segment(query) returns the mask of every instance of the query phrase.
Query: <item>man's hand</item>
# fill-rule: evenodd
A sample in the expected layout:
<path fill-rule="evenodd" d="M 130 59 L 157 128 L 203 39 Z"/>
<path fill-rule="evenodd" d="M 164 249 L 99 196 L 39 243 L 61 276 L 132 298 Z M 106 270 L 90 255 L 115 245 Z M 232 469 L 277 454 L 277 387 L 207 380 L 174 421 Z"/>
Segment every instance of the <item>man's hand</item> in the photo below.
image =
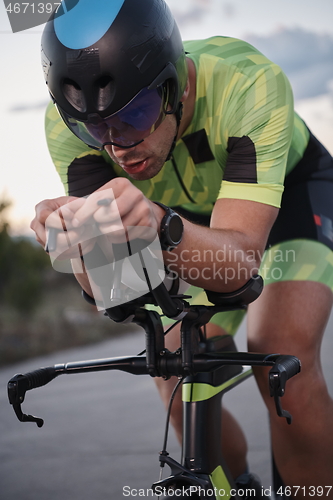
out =
<path fill-rule="evenodd" d="M 150 201 L 135 187 L 126 179 L 114 179 L 86 198 L 62 197 L 51 200 L 44 200 L 36 206 L 36 216 L 30 225 L 36 234 L 36 239 L 45 247 L 47 243 L 50 228 L 58 230 L 57 235 L 56 248 L 49 251 L 54 267 L 57 260 L 71 259 L 72 270 L 81 286 L 86 292 L 98 302 L 108 300 L 100 288 L 102 281 L 112 286 L 114 277 L 112 269 L 105 265 L 105 260 L 99 265 L 97 261 L 92 264 L 91 258 L 98 259 L 100 255 L 90 255 L 87 269 L 85 257 L 97 244 L 106 258 L 106 262 L 113 263 L 115 260 L 113 243 L 121 243 L 137 239 L 146 240 L 148 245 L 155 241 L 161 220 L 164 215 L 164 210 Z M 142 283 L 133 283 L 133 267 L 137 271 L 136 266 L 141 264 L 135 261 L 124 276 L 126 286 L 142 287 Z M 160 276 L 155 273 L 151 278 L 152 283 L 161 280 Z M 63 272 L 69 272 L 63 270 L 59 261 L 59 268 L 54 268 Z M 135 245 L 130 248 L 135 255 Z M 79 257 L 84 257 L 84 267 Z M 110 291 L 107 295 L 110 301 Z"/>
<path fill-rule="evenodd" d="M 137 188 L 128 180 L 124 178 L 116 178 L 107 183 L 101 188 L 90 195 L 80 207 L 76 210 L 72 223 L 74 228 L 79 228 L 92 221 L 97 224 L 99 229 L 102 234 L 108 234 L 113 242 L 122 242 L 128 238 L 130 239 L 139 238 L 150 240 L 155 238 L 159 228 L 161 220 L 164 215 L 163 209 L 156 205 L 145 197 L 141 191 Z"/>
<path fill-rule="evenodd" d="M 49 216 L 66 205 L 72 201 L 77 200 L 76 197 L 67 196 L 64 196 L 53 199 L 47 199 L 42 201 L 36 205 L 35 210 L 36 214 L 30 225 L 31 228 L 35 233 L 36 240 L 45 248 L 46 247 L 47 237 L 48 236 L 46 231 L 45 224 Z M 64 229 L 55 218 L 55 228 L 60 230 Z"/>
<path fill-rule="evenodd" d="M 90 251 L 93 245 L 93 238 L 102 234 L 106 235 L 113 243 L 123 242 L 129 239 L 140 238 L 152 241 L 156 236 L 164 211 L 144 196 L 141 191 L 131 184 L 127 179 L 119 178 L 109 182 L 86 198 L 78 198 L 70 196 L 65 196 L 40 202 L 36 207 L 36 215 L 30 226 L 35 231 L 37 241 L 46 248 L 48 236 L 48 229 L 53 228 L 59 231 L 57 238 L 57 255 L 61 254 L 61 258 L 72 258 L 77 257 L 77 244 L 81 243 L 84 253 Z"/>

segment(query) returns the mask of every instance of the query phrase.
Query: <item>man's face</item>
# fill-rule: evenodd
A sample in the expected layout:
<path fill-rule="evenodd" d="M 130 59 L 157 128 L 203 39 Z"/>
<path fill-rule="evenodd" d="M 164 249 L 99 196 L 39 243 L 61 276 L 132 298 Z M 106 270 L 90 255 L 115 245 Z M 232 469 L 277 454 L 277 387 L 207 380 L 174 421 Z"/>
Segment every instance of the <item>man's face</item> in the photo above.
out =
<path fill-rule="evenodd" d="M 156 130 L 142 142 L 133 148 L 126 149 L 106 144 L 105 149 L 113 161 L 117 164 L 131 177 L 136 180 L 146 180 L 152 178 L 158 174 L 162 168 L 164 164 L 171 147 L 172 143 L 177 132 L 177 127 L 175 115 L 167 115 L 164 120 Z"/>

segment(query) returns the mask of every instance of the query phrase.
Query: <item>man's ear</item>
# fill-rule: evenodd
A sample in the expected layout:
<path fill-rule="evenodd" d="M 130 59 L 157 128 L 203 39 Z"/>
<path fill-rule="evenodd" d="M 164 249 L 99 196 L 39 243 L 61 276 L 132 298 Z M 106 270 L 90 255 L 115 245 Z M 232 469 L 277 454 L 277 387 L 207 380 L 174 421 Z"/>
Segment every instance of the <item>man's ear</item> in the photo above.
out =
<path fill-rule="evenodd" d="M 180 100 L 180 102 L 185 102 L 188 97 L 190 90 L 190 86 L 189 79 L 187 79 L 187 81 L 185 89 L 182 96 Z"/>

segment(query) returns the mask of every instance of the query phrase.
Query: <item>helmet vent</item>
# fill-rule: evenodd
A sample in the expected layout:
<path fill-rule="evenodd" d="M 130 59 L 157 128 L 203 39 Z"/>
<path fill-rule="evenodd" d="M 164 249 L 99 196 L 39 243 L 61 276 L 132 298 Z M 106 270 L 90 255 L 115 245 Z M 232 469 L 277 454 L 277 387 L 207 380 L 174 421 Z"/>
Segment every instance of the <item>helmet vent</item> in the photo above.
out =
<path fill-rule="evenodd" d="M 98 79 L 95 83 L 97 90 L 97 101 L 96 106 L 99 111 L 103 111 L 108 108 L 112 101 L 115 93 L 114 82 L 111 77 L 107 75 L 104 75 Z"/>
<path fill-rule="evenodd" d="M 77 110 L 83 114 L 86 110 L 86 104 L 83 92 L 79 85 L 73 80 L 67 78 L 64 80 L 63 87 L 63 92 L 65 97 L 70 104 Z"/>

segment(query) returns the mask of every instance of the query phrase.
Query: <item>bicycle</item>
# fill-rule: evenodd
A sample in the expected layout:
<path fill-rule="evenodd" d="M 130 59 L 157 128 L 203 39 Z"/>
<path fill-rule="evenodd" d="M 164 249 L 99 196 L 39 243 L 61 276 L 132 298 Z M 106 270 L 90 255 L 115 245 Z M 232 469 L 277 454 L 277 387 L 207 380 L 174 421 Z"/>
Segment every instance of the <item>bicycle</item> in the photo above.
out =
<path fill-rule="evenodd" d="M 243 366 L 271 366 L 269 377 L 270 394 L 274 398 L 277 414 L 291 423 L 291 415 L 281 407 L 281 398 L 284 394 L 287 380 L 300 372 L 300 362 L 296 357 L 288 355 L 238 352 L 231 336 L 227 335 L 206 339 L 204 328 L 214 314 L 218 312 L 245 308 L 260 295 L 263 287 L 262 277 L 254 276 L 240 289 L 234 292 L 222 294 L 206 291 L 209 300 L 213 305 L 191 306 L 188 301 L 189 296 L 178 294 L 178 278 L 173 280 L 171 288 L 168 292 L 163 282 L 147 294 L 128 302 L 106 309 L 105 314 L 118 324 L 129 319 L 146 331 L 146 350 L 136 356 L 91 360 L 60 364 L 40 369 L 24 374 L 16 374 L 8 383 L 8 398 L 19 420 L 23 422 L 35 422 L 39 428 L 44 424 L 41 418 L 24 414 L 21 407 L 27 391 L 47 384 L 61 374 L 84 373 L 105 370 L 119 370 L 136 375 L 148 374 L 153 377 L 179 377 L 169 404 L 163 447 L 158 459 L 162 470 L 167 464 L 172 472 L 166 479 L 161 478 L 152 485 L 152 494 L 166 498 L 221 499 L 230 496 L 236 498 L 257 498 L 265 496 L 259 487 L 253 488 L 246 484 L 236 485 L 224 461 L 220 445 L 221 423 L 221 397 L 228 391 L 252 375 L 252 370 Z M 170 412 L 174 395 L 181 385 L 184 408 L 182 458 L 180 463 L 170 457 L 167 451 L 167 442 Z M 181 340 L 179 349 L 172 353 L 165 348 L 163 328 L 160 315 L 156 311 L 145 309 L 146 304 L 158 305 L 166 316 L 174 318 L 176 323 L 181 322 Z M 274 477 L 276 489 L 280 484 L 277 470 Z M 145 272 L 148 285 L 150 279 Z"/>

